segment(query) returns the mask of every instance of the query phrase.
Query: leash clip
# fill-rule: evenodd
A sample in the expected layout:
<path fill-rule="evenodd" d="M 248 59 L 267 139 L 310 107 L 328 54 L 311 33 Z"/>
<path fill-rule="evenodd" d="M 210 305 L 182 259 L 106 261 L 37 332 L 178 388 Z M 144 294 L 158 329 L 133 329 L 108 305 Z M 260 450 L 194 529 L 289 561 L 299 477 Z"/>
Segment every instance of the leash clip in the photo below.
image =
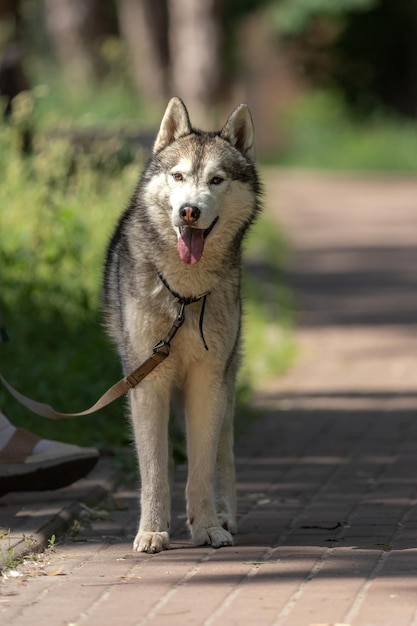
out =
<path fill-rule="evenodd" d="M 152 350 L 154 354 L 160 352 L 165 352 L 168 356 L 170 349 L 170 343 L 165 340 L 166 339 L 162 339 L 153 346 Z"/>
<path fill-rule="evenodd" d="M 186 303 L 181 300 L 179 309 L 178 314 L 173 323 L 165 338 L 156 343 L 153 347 L 153 353 L 164 351 L 167 354 L 169 354 L 170 348 L 170 343 L 180 327 L 181 327 L 185 320 L 185 307 Z"/>
<path fill-rule="evenodd" d="M 185 320 L 185 307 L 186 303 L 182 299 L 180 302 L 180 308 L 177 317 L 176 322 L 173 324 L 179 328 L 184 322 Z"/>

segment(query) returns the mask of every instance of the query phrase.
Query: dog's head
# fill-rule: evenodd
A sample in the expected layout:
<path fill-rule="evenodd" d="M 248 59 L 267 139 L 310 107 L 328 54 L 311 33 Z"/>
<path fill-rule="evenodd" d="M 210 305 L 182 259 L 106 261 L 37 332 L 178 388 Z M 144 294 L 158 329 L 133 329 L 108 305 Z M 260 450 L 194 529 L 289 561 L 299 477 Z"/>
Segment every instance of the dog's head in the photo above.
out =
<path fill-rule="evenodd" d="M 179 256 L 184 263 L 190 265 L 200 262 L 206 243 L 224 237 L 229 245 L 239 232 L 243 232 L 255 216 L 258 185 L 254 164 L 254 130 L 249 108 L 242 103 L 232 113 L 220 132 L 204 132 L 194 129 L 191 125 L 186 107 L 179 98 L 171 98 L 154 144 L 152 163 L 148 176 L 145 199 L 148 205 L 155 208 L 156 213 L 151 217 L 164 231 L 168 220 L 171 228 L 176 237 Z"/>

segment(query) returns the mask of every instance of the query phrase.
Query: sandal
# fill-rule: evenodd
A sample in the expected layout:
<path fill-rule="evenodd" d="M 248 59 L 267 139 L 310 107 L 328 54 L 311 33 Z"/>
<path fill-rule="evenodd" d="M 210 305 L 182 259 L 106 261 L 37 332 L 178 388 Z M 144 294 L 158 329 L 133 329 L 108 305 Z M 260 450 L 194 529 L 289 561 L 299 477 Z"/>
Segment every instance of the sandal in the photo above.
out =
<path fill-rule="evenodd" d="M 83 477 L 93 469 L 98 459 L 98 451 L 93 448 L 85 448 L 52 440 L 45 451 L 37 454 L 32 453 L 35 446 L 41 438 L 22 428 L 17 428 L 10 440 L 0 452 L 0 495 L 13 491 L 31 491 L 57 489 L 68 485 Z"/>

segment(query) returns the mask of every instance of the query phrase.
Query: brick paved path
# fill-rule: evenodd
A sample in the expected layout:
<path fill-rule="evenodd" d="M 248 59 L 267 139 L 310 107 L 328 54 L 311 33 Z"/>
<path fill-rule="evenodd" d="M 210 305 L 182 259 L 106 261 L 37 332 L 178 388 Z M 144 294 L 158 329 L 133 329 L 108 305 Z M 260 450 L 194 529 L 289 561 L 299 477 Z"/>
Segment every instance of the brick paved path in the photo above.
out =
<path fill-rule="evenodd" d="M 177 625 L 247 625 L 302 626 L 338 624 L 357 626 L 417 626 L 417 333 L 417 183 L 353 180 L 281 173 L 268 175 L 268 201 L 271 214 L 277 213 L 293 241 L 295 253 L 289 275 L 300 308 L 298 365 L 287 375 L 259 394 L 257 402 L 265 410 L 237 447 L 240 530 L 235 547 L 218 550 L 191 547 L 184 529 L 183 469 L 179 469 L 174 501 L 173 549 L 155 556 L 131 553 L 131 543 L 137 519 L 136 492 L 119 491 L 99 519 L 92 519 L 53 551 L 49 550 L 37 561 L 30 561 L 16 568 L 20 576 L 3 581 L 0 590 L 0 622 L 9 626 L 86 624 L 90 626 Z M 21 503 L 21 514 L 46 514 L 47 495 L 42 505 L 32 496 L 13 496 L 7 502 Z"/>

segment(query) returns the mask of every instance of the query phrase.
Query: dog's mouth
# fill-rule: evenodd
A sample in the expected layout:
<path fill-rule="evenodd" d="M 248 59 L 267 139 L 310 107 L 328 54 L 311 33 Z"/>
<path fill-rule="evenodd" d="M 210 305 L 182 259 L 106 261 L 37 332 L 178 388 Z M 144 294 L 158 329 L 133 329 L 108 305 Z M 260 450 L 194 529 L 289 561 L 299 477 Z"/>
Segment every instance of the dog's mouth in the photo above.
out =
<path fill-rule="evenodd" d="M 205 241 L 208 236 L 211 232 L 218 221 L 218 217 L 216 217 L 207 229 L 201 229 L 190 226 L 181 226 L 179 229 L 178 250 L 180 258 L 184 263 L 192 265 L 197 263 L 201 258 L 203 252 Z"/>

